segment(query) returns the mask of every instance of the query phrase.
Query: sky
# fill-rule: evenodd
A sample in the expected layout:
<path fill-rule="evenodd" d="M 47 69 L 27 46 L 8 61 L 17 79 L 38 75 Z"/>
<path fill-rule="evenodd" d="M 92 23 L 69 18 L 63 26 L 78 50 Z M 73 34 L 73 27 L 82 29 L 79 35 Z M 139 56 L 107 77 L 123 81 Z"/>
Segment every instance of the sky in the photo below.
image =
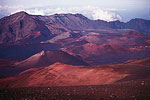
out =
<path fill-rule="evenodd" d="M 126 22 L 134 18 L 141 18 L 150 20 L 150 0 L 0 0 L 0 18 L 1 18 L 20 11 L 25 11 L 30 14 L 37 15 L 51 15 L 57 13 L 80 13 L 84 15 L 90 19 L 94 20 L 99 19 L 107 21 L 113 21 L 118 20 Z"/>

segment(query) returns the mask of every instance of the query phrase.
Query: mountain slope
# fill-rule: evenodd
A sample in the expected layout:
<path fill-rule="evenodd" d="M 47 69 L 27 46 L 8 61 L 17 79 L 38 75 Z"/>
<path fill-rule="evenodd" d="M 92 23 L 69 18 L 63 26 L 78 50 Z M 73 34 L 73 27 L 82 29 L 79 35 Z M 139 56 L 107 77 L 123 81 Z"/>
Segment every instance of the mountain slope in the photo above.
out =
<path fill-rule="evenodd" d="M 115 29 L 133 29 L 146 33 L 150 33 L 150 28 L 149 30 L 150 25 L 150 21 L 149 20 L 139 19 L 133 19 L 126 23 L 120 22 L 121 21 L 108 22 L 100 20 L 91 20 L 80 14 L 57 14 L 49 16 L 30 15 L 25 12 L 19 12 L 12 15 L 0 19 L 0 44 L 11 42 L 12 43 L 21 42 L 19 41 L 27 42 L 31 42 L 29 41 L 35 42 L 39 42 L 43 40 L 47 40 L 58 34 L 72 32 L 72 30 L 101 30 L 106 29 L 104 30 Z"/>
<path fill-rule="evenodd" d="M 66 86 L 85 85 L 92 85 L 109 84 L 117 82 L 131 81 L 132 80 L 145 79 L 150 78 L 149 66 L 145 65 L 145 61 L 147 62 L 147 60 L 142 60 L 141 59 L 142 64 L 130 63 L 126 64 L 110 65 L 103 65 L 99 66 L 87 67 L 82 66 L 78 67 L 73 66 L 64 64 L 62 63 L 56 63 L 47 67 L 39 68 L 35 68 L 27 70 L 21 73 L 17 76 L 16 77 L 12 77 L 0 80 L 0 86 L 3 87 L 28 87 L 35 86 L 39 87 L 44 86 Z M 148 59 L 150 60 L 149 58 L 146 59 Z"/>
<path fill-rule="evenodd" d="M 88 64 L 78 57 L 73 56 L 65 52 L 58 50 L 43 50 L 37 53 L 34 53 L 30 51 L 30 49 L 28 52 L 31 52 L 29 54 L 27 53 L 21 52 L 19 52 L 24 54 L 20 56 L 22 56 L 26 55 L 27 56 L 30 54 L 30 57 L 23 60 L 20 59 L 20 61 L 9 59 L 0 59 L 1 63 L 0 61 L 0 78 L 14 76 L 21 72 L 31 68 L 35 68 L 44 67 L 48 66 L 57 62 L 65 63 L 66 64 L 79 66 L 80 65 L 84 65 L 86 66 L 90 64 Z M 36 51 L 34 50 L 34 52 L 38 52 Z M 31 53 L 33 53 L 31 57 Z"/>
<path fill-rule="evenodd" d="M 128 22 L 126 24 L 125 28 L 138 30 L 139 31 L 145 33 L 150 33 L 150 20 L 146 20 L 138 18 L 134 18 L 136 19 L 132 19 Z"/>
<path fill-rule="evenodd" d="M 18 12 L 18 13 L 5 17 L 1 19 L 0 20 L 0 44 L 10 42 L 16 43 L 15 42 L 23 40 L 28 41 L 28 42 L 32 40 L 32 42 L 38 41 L 45 40 L 49 38 L 51 33 L 49 29 L 45 26 L 43 22 L 37 19 L 35 19 L 30 15 L 25 12 Z"/>
<path fill-rule="evenodd" d="M 87 63 L 83 62 L 84 61 L 78 59 L 78 58 L 68 54 L 62 51 L 58 50 L 53 51 L 51 50 L 42 50 L 42 51 L 32 56 L 27 59 L 16 63 L 15 66 L 17 66 L 21 68 L 21 67 L 26 68 L 39 67 L 43 67 L 48 66 L 56 62 L 59 62 L 71 65 L 88 65 Z"/>
<path fill-rule="evenodd" d="M 118 21 L 107 22 L 102 20 L 91 20 L 87 18 L 81 14 L 54 14 L 56 15 L 52 15 L 51 14 L 50 19 L 56 23 L 58 23 L 69 29 L 74 30 L 88 30 L 93 29 L 91 30 L 98 29 L 110 29 L 108 28 L 117 29 L 133 29 L 137 30 L 141 32 L 148 33 L 150 33 L 150 20 L 139 19 L 139 18 L 132 19 L 126 23 Z"/>

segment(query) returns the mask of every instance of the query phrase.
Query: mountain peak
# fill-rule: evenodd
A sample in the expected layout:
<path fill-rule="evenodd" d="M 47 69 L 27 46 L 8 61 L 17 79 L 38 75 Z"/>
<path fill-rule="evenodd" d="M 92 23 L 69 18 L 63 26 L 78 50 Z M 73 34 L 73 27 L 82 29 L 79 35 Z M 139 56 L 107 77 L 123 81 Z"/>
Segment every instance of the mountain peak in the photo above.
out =
<path fill-rule="evenodd" d="M 24 11 L 19 11 L 21 12 L 18 12 L 14 14 L 11 15 L 14 15 L 20 16 L 23 15 L 30 15 L 28 13 Z"/>
<path fill-rule="evenodd" d="M 57 18 L 66 17 L 70 18 L 71 17 L 77 17 L 82 19 L 86 19 L 84 20 L 88 19 L 88 18 L 81 14 L 77 13 L 75 14 L 69 13 L 63 14 L 64 13 L 60 14 L 55 14 L 50 16 L 53 16 Z"/>
<path fill-rule="evenodd" d="M 81 60 L 76 57 L 73 56 L 63 51 L 57 50 L 59 51 L 54 50 L 56 51 L 50 50 L 42 50 L 42 51 L 32 56 L 27 59 L 17 63 L 16 66 L 23 67 L 41 67 L 48 66 L 52 64 L 56 64 L 55 63 L 60 65 L 64 65 L 62 63 L 72 65 L 78 65 L 76 66 L 83 65 L 88 65 L 88 64 Z M 61 63 L 57 63 L 58 62 L 59 62 Z"/>
<path fill-rule="evenodd" d="M 81 14 L 77 13 L 75 14 L 74 15 L 74 16 L 84 19 L 88 19 L 88 18 Z"/>
<path fill-rule="evenodd" d="M 139 18 L 135 18 L 133 19 L 132 19 L 128 22 L 133 21 L 150 21 L 145 19 Z"/>
<path fill-rule="evenodd" d="M 20 13 L 24 14 L 28 14 L 28 13 L 24 11 L 22 11 L 18 12 L 18 13 L 22 14 Z M 17 13 L 16 12 L 16 14 L 17 14 Z"/>

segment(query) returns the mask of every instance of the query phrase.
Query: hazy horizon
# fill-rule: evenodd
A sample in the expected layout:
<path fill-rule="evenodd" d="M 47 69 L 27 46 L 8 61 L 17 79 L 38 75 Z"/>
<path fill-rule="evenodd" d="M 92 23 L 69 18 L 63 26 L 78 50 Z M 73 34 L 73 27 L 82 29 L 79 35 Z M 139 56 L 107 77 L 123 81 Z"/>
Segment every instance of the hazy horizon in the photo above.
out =
<path fill-rule="evenodd" d="M 60 14 L 61 13 L 79 13 L 84 15 L 90 19 L 95 19 L 93 20 L 99 19 L 107 21 L 113 21 L 118 20 L 126 22 L 130 20 L 130 19 L 137 18 L 150 19 L 150 13 L 149 0 L 127 0 L 123 1 L 117 0 L 107 0 L 103 1 L 97 0 L 93 1 L 89 0 L 81 0 L 83 1 L 77 0 L 76 1 L 70 0 L 35 0 L 31 0 L 27 2 L 28 1 L 22 0 L 1 0 L 0 3 L 0 18 L 20 11 L 24 11 L 30 14 L 37 15 L 51 15 L 56 13 Z"/>

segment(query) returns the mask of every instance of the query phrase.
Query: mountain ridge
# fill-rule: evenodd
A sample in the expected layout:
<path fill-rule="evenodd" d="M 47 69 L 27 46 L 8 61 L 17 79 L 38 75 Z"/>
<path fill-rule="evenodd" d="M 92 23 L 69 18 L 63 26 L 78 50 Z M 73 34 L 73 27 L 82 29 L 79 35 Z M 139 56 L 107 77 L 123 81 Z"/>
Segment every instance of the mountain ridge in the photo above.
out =
<path fill-rule="evenodd" d="M 137 18 L 133 19 L 126 23 L 118 21 L 107 22 L 102 20 L 91 20 L 81 14 L 56 14 L 48 16 L 35 15 L 31 15 L 27 13 L 22 11 L 0 19 L 0 43 L 17 42 L 21 41 L 28 42 L 26 41 L 30 42 L 31 41 L 38 42 L 52 38 L 54 34 L 59 34 L 63 33 L 70 32 L 73 30 L 85 30 L 89 29 L 93 30 L 104 29 L 133 29 L 146 33 L 150 33 L 150 20 L 139 19 Z"/>

